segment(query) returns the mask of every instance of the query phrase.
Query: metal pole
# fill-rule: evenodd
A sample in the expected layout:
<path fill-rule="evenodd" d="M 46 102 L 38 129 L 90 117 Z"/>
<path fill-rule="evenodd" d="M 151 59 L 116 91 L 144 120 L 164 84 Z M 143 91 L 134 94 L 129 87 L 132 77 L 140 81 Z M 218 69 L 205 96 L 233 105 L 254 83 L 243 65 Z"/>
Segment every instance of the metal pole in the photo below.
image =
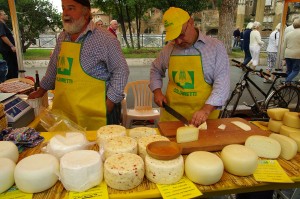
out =
<path fill-rule="evenodd" d="M 18 64 L 19 71 L 23 71 L 24 70 L 23 65 L 22 48 L 20 40 L 19 28 L 17 16 L 15 4 L 15 0 L 8 0 L 10 10 L 10 14 L 11 18 L 15 42 L 16 47 L 16 51 Z M 24 78 L 25 76 L 24 72 L 21 72 L 20 75 L 20 77 Z"/>

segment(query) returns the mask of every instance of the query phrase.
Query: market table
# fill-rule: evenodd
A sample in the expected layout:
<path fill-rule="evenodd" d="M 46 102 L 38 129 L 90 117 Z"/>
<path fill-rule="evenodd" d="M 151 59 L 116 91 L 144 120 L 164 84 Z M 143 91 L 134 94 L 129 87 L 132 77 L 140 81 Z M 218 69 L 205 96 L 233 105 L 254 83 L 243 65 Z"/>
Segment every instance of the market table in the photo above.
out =
<path fill-rule="evenodd" d="M 300 187 L 300 154 L 298 153 L 295 158 L 289 161 L 279 158 L 278 161 L 281 166 L 285 171 L 290 178 L 295 182 L 293 183 L 266 183 L 258 182 L 254 179 L 253 175 L 245 177 L 240 177 L 230 174 L 225 171 L 221 179 L 218 183 L 211 185 L 207 186 L 196 184 L 197 188 L 204 194 L 200 197 L 208 197 L 212 196 L 238 193 L 259 191 L 268 190 L 284 189 L 295 188 Z M 155 184 L 146 179 L 146 176 L 142 183 L 137 187 L 133 189 L 126 191 L 122 191 L 113 189 L 108 187 L 108 193 L 110 198 L 123 198 L 121 199 L 130 198 L 157 198 L 162 197 L 158 189 Z M 39 193 L 33 195 L 33 198 L 49 199 L 58 198 L 68 198 L 68 191 L 65 190 L 61 182 L 59 180 L 53 187 L 43 192 Z M 53 132 L 42 132 L 41 134 L 45 139 L 44 143 L 34 148 L 27 150 L 20 154 L 20 159 L 36 153 L 41 153 L 41 149 L 50 138 L 56 134 Z M 92 141 L 96 140 L 96 131 L 86 131 L 87 140 Z M 90 148 L 97 151 L 99 146 L 95 145 Z M 216 152 L 217 155 L 220 156 L 220 152 Z"/>

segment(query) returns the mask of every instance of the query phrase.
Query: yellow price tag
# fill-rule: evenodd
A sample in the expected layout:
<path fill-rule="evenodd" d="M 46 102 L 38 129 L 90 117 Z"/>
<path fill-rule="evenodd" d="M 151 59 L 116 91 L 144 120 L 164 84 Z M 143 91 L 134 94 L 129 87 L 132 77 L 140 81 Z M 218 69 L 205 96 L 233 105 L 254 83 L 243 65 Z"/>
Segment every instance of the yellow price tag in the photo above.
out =
<path fill-rule="evenodd" d="M 185 176 L 181 178 L 181 180 L 174 184 L 167 185 L 157 184 L 157 186 L 161 194 L 164 199 L 188 199 L 193 198 L 199 196 L 203 195 L 202 194 L 198 188 L 196 187 L 194 183 L 189 180 L 186 176 Z"/>
<path fill-rule="evenodd" d="M 107 186 L 105 182 L 103 180 L 100 185 L 97 186 L 87 190 L 88 191 L 82 192 L 76 192 L 70 191 L 69 194 L 69 199 L 79 199 L 90 198 L 94 198 L 109 199 Z"/>
<path fill-rule="evenodd" d="M 293 182 L 288 176 L 280 165 L 277 160 L 259 160 L 257 169 L 256 170 L 253 174 L 256 181 L 269 182 L 288 183 L 293 183 Z"/>
<path fill-rule="evenodd" d="M 17 199 L 15 198 L 22 199 L 32 199 L 33 195 L 34 194 L 26 193 L 21 191 L 15 186 L 14 186 L 9 189 L 9 190 L 5 192 L 0 194 L 0 199 Z"/>

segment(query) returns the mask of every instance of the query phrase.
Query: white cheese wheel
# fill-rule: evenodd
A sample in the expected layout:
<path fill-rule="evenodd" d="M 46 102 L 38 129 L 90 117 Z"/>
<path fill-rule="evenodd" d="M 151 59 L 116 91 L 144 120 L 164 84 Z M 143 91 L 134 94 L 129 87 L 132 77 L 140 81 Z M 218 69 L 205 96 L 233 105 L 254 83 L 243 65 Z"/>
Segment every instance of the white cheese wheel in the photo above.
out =
<path fill-rule="evenodd" d="M 156 141 L 168 141 L 170 140 L 166 137 L 159 135 L 150 135 L 152 136 L 143 137 L 138 140 L 138 152 L 139 156 L 141 156 L 144 160 L 147 153 L 146 148 L 148 144 L 149 144 Z"/>
<path fill-rule="evenodd" d="M 93 187 L 98 185 L 102 182 L 103 178 L 103 166 L 101 158 L 99 153 L 95 151 L 91 150 L 80 150 L 76 151 L 73 151 L 66 154 L 60 159 L 60 179 L 62 183 L 66 190 L 80 192 L 85 191 Z"/>
<path fill-rule="evenodd" d="M 221 152 L 221 158 L 224 164 L 225 170 L 230 173 L 239 176 L 247 176 L 253 174 L 257 167 L 258 161 L 258 157 L 256 153 L 251 149 L 246 147 L 246 146 L 235 144 L 225 146 Z"/>
<path fill-rule="evenodd" d="M 279 133 L 286 136 L 289 136 L 290 133 L 299 133 L 300 135 L 300 129 L 289 127 L 285 125 L 282 125 L 280 129 Z"/>
<path fill-rule="evenodd" d="M 253 136 L 248 137 L 245 143 L 245 146 L 254 150 L 259 157 L 274 159 L 278 158 L 281 152 L 281 147 L 280 143 L 276 140 L 269 137 L 257 135 L 253 135 Z"/>
<path fill-rule="evenodd" d="M 268 130 L 273 131 L 271 132 L 279 133 L 280 129 L 283 124 L 283 123 L 282 121 L 278 121 L 273 119 L 270 119 L 268 125 Z"/>
<path fill-rule="evenodd" d="M 19 154 L 17 146 L 12 142 L 10 141 L 0 141 L 0 158 L 8 158 L 15 162 L 15 163 L 17 162 L 19 158 Z"/>
<path fill-rule="evenodd" d="M 104 164 L 104 177 L 106 184 L 110 187 L 114 189 L 121 190 L 128 190 L 137 187 L 143 180 L 145 172 L 144 165 L 142 158 L 135 154 L 128 153 L 124 153 L 122 154 L 118 154 L 111 156 L 107 159 L 106 160 Z"/>
<path fill-rule="evenodd" d="M 0 158 L 0 194 L 10 188 L 14 183 L 14 172 L 16 164 L 11 159 L 7 158 Z"/>
<path fill-rule="evenodd" d="M 51 138 L 46 148 L 46 151 L 51 154 L 57 157 L 58 158 L 60 158 L 65 154 L 72 151 L 78 150 L 82 150 L 87 148 L 87 144 L 88 142 L 84 134 L 80 133 L 72 132 L 68 133 L 66 133 L 65 136 L 59 135 L 57 135 Z"/>
<path fill-rule="evenodd" d="M 100 127 L 97 131 L 97 140 L 99 147 L 103 147 L 103 146 L 106 141 L 107 140 L 114 137 L 125 136 L 126 136 L 126 128 L 124 126 L 118 125 L 105 125 L 107 126 Z"/>
<path fill-rule="evenodd" d="M 279 134 L 275 134 L 273 133 L 268 136 L 276 140 L 280 143 L 281 147 L 281 151 L 280 156 L 281 157 L 287 160 L 290 160 L 296 156 L 298 148 L 296 141 L 295 142 L 292 138 Z"/>
<path fill-rule="evenodd" d="M 297 112 L 286 112 L 284 115 L 283 120 L 283 124 L 289 127 L 300 129 L 300 122 L 299 113 Z"/>
<path fill-rule="evenodd" d="M 185 173 L 188 178 L 192 181 L 199 184 L 206 185 L 210 185 L 215 183 L 219 181 L 223 175 L 224 167 L 222 160 L 216 155 L 212 153 L 204 151 L 196 151 L 188 155 L 185 161 Z"/>
<path fill-rule="evenodd" d="M 183 127 L 179 127 L 177 130 L 176 135 L 176 139 L 177 143 L 181 143 L 194 141 L 198 140 L 199 134 L 199 129 L 195 127 L 191 126 L 185 126 Z"/>
<path fill-rule="evenodd" d="M 139 138 L 157 134 L 156 130 L 154 128 L 146 127 L 135 127 L 137 128 L 130 129 L 129 132 L 129 136 L 133 138 L 138 140 Z"/>
<path fill-rule="evenodd" d="M 118 137 L 112 138 L 108 140 L 107 141 L 104 146 L 104 155 L 105 159 L 115 154 L 126 153 L 130 153 L 137 154 L 137 141 L 133 138 L 125 136 L 121 136 L 123 137 Z"/>
<path fill-rule="evenodd" d="M 59 162 L 55 156 L 48 154 L 36 154 L 27 157 L 21 160 L 17 165 L 15 169 L 14 175 L 16 186 L 22 191 L 28 193 L 35 193 L 44 191 L 52 187 L 56 183 L 58 179 L 59 169 Z"/>
<path fill-rule="evenodd" d="M 296 141 L 298 148 L 298 150 L 296 151 L 300 152 L 300 133 L 296 132 L 291 132 L 289 135 L 289 137 L 293 139 L 295 141 Z"/>
<path fill-rule="evenodd" d="M 290 111 L 288 110 L 290 109 L 282 108 L 273 108 L 271 109 L 267 109 L 267 113 L 270 118 L 274 120 L 278 120 L 278 121 L 282 120 L 285 113 Z"/>
<path fill-rule="evenodd" d="M 247 124 L 243 123 L 245 122 L 237 121 L 231 121 L 231 123 L 232 123 L 245 131 L 250 131 L 251 129 L 251 127 Z"/>
<path fill-rule="evenodd" d="M 184 161 L 182 156 L 181 155 L 175 159 L 169 160 L 158 160 L 153 158 L 148 155 L 145 158 L 145 162 L 146 176 L 149 181 L 159 184 L 172 184 L 178 182 L 182 177 L 184 173 Z"/>

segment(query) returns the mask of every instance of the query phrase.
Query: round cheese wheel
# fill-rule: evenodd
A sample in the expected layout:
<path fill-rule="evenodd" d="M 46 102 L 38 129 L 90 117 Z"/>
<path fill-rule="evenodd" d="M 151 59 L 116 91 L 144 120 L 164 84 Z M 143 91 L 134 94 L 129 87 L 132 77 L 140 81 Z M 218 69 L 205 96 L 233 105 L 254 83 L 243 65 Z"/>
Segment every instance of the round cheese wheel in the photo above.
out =
<path fill-rule="evenodd" d="M 97 140 L 99 147 L 103 147 L 103 146 L 106 141 L 107 140 L 114 137 L 125 136 L 126 136 L 126 128 L 120 125 L 105 125 L 107 126 L 100 127 L 97 131 Z"/>
<path fill-rule="evenodd" d="M 48 154 L 36 154 L 27 157 L 21 160 L 17 165 L 15 169 L 14 175 L 16 186 L 22 191 L 28 193 L 35 193 L 44 191 L 52 187 L 56 183 L 58 179 L 59 169 L 59 162 L 55 156 Z"/>
<path fill-rule="evenodd" d="M 298 149 L 297 151 L 300 152 L 300 133 L 295 132 L 291 132 L 289 135 L 290 139 L 291 138 L 297 143 Z"/>
<path fill-rule="evenodd" d="M 276 140 L 269 137 L 257 135 L 253 135 L 253 136 L 248 137 L 245 143 L 245 146 L 252 149 L 252 150 L 256 152 L 256 154 L 260 157 L 274 159 L 278 158 L 281 152 L 281 147 L 280 143 Z"/>
<path fill-rule="evenodd" d="M 280 129 L 279 133 L 286 136 L 289 136 L 290 133 L 296 133 L 300 134 L 300 129 L 289 127 L 285 125 L 282 125 L 280 128 Z"/>
<path fill-rule="evenodd" d="M 170 140 L 166 137 L 159 135 L 150 135 L 152 136 L 143 137 L 138 140 L 138 153 L 144 160 L 147 153 L 146 148 L 148 144 L 156 141 L 168 141 Z"/>
<path fill-rule="evenodd" d="M 76 150 L 78 151 L 73 151 L 66 154 L 60 159 L 60 175 L 61 179 L 60 179 L 64 186 L 66 190 L 80 192 L 85 191 L 101 183 L 103 179 L 103 167 L 101 158 L 99 153 L 95 151 L 91 150 Z"/>
<path fill-rule="evenodd" d="M 219 181 L 223 175 L 224 167 L 222 160 L 216 155 L 212 153 L 204 151 L 196 151 L 188 155 L 185 161 L 185 173 L 188 178 L 192 181 L 199 184 L 206 185 L 210 185 L 215 183 Z"/>
<path fill-rule="evenodd" d="M 8 158 L 15 162 L 15 163 L 17 162 L 19 158 L 19 154 L 17 146 L 12 142 L 10 141 L 0 141 L 0 158 Z"/>
<path fill-rule="evenodd" d="M 273 119 L 270 119 L 268 125 L 268 130 L 273 131 L 271 132 L 279 133 L 281 126 L 282 124 L 283 126 L 283 122 L 282 121 L 278 121 Z"/>
<path fill-rule="evenodd" d="M 279 142 L 281 146 L 281 150 L 280 157 L 281 157 L 287 160 L 290 160 L 296 156 L 298 148 L 296 141 L 295 141 L 289 137 L 280 134 L 276 134 L 272 133 L 269 137 L 274 139 L 278 141 Z"/>
<path fill-rule="evenodd" d="M 59 135 L 57 135 L 51 138 L 46 148 L 47 152 L 57 157 L 58 158 L 60 158 L 65 154 L 72 151 L 86 149 L 88 141 L 87 140 L 84 134 L 80 133 L 66 133 L 65 136 Z"/>
<path fill-rule="evenodd" d="M 283 117 L 283 124 L 289 127 L 300 129 L 300 122 L 299 113 L 297 112 L 286 112 Z"/>
<path fill-rule="evenodd" d="M 182 177 L 184 173 L 184 161 L 182 156 L 180 155 L 178 158 L 170 160 L 158 160 L 153 158 L 148 155 L 146 155 L 145 160 L 146 176 L 149 181 L 159 184 L 172 184 L 178 182 Z"/>
<path fill-rule="evenodd" d="M 257 167 L 258 161 L 258 157 L 256 153 L 251 149 L 246 147 L 246 146 L 235 144 L 225 146 L 221 152 L 221 158 L 224 164 L 225 170 L 230 173 L 239 176 L 247 176 L 253 174 Z"/>
<path fill-rule="evenodd" d="M 108 140 L 107 141 L 104 146 L 104 153 L 105 159 L 115 154 L 126 153 L 130 153 L 137 154 L 137 141 L 133 138 L 125 136 L 121 136 L 123 137 L 118 137 L 112 138 Z"/>
<path fill-rule="evenodd" d="M 272 109 L 267 109 L 267 113 L 270 118 L 274 120 L 278 120 L 278 121 L 282 120 L 285 113 L 290 111 L 288 110 L 290 109 L 282 108 L 270 108 Z"/>
<path fill-rule="evenodd" d="M 137 128 L 130 129 L 129 132 L 129 136 L 133 138 L 138 140 L 138 139 L 142 137 L 146 137 L 150 135 L 154 135 L 157 134 L 155 129 L 154 128 L 146 127 L 135 127 Z"/>
<path fill-rule="evenodd" d="M 5 158 L 0 158 L 0 193 L 1 193 L 5 191 L 11 187 L 14 183 L 14 172 L 16 164 L 11 159 Z"/>
<path fill-rule="evenodd" d="M 135 154 L 128 153 L 124 153 L 122 154 L 118 154 L 111 156 L 107 159 L 106 160 L 104 164 L 104 178 L 107 185 L 112 188 L 119 190 L 128 190 L 137 187 L 143 180 L 145 171 L 144 167 L 144 163 L 142 159 L 142 158 Z"/>

